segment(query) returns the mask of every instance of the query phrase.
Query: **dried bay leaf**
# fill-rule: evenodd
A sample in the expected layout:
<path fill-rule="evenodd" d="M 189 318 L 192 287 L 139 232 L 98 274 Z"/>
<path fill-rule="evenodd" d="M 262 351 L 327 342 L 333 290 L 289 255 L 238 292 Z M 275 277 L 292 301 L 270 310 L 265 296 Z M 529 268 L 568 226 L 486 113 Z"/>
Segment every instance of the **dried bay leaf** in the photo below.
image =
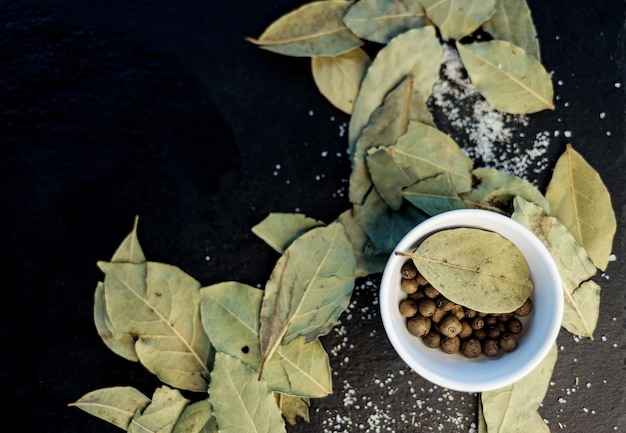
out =
<path fill-rule="evenodd" d="M 75 402 L 68 405 L 72 407 L 77 407 L 88 413 L 113 424 L 125 430 L 127 429 L 136 412 L 143 410 L 151 401 L 148 397 L 133 387 L 121 386 L 96 390 L 88 393 Z"/>
<path fill-rule="evenodd" d="M 203 326 L 215 349 L 236 358 L 250 366 L 258 372 L 262 364 L 259 339 L 259 317 L 263 295 L 263 291 L 242 283 L 232 282 L 219 283 L 201 289 L 202 301 L 201 305 Z M 328 355 L 318 339 L 306 344 L 303 338 L 297 338 L 288 344 L 279 346 L 267 365 L 263 376 L 271 390 L 299 396 L 323 397 L 332 392 L 332 379 Z"/>
<path fill-rule="evenodd" d="M 548 389 L 558 354 L 556 344 L 554 344 L 542 362 L 529 374 L 511 385 L 492 391 L 483 392 L 480 397 L 484 417 L 489 433 L 518 433 L 550 431 L 537 411 L 543 400 Z"/>
<path fill-rule="evenodd" d="M 495 12 L 488 21 L 484 23 L 483 29 L 491 35 L 495 39 L 503 40 L 511 43 L 525 50 L 528 55 L 540 60 L 540 49 L 536 31 L 531 15 L 530 9 L 526 0 L 496 0 L 495 5 Z"/>
<path fill-rule="evenodd" d="M 165 386 L 156 389 L 153 395 L 151 403 L 145 408 L 141 414 L 137 414 L 131 421 L 127 431 L 130 433 L 171 433 L 183 410 L 189 401 L 181 395 L 179 391 Z"/>
<path fill-rule="evenodd" d="M 135 339 L 132 335 L 120 332 L 112 324 L 107 310 L 103 284 L 98 282 L 94 297 L 94 320 L 97 331 L 104 342 L 113 352 L 131 361 L 135 362 L 139 361 L 135 348 Z M 138 217 L 136 217 L 132 231 L 125 238 L 116 250 L 111 260 L 112 262 L 143 263 L 146 259 L 138 239 L 137 232 Z"/>
<path fill-rule="evenodd" d="M 334 56 L 319 56 L 311 58 L 312 72 L 314 81 L 323 96 L 337 108 L 348 114 L 352 113 L 353 105 L 359 90 L 361 81 L 367 69 L 371 63 L 369 56 L 364 50 L 358 48 L 348 52 Z"/>
<path fill-rule="evenodd" d="M 405 76 L 385 97 L 381 106 L 374 111 L 356 143 L 353 155 L 352 169 L 349 181 L 349 194 L 351 202 L 359 205 L 363 203 L 372 186 L 371 178 L 365 160 L 367 152 L 371 147 L 392 145 L 406 132 L 410 121 L 415 121 L 434 126 L 432 116 L 421 93 L 412 76 Z"/>
<path fill-rule="evenodd" d="M 438 78 L 442 56 L 442 48 L 431 25 L 420 29 L 412 29 L 401 34 L 394 38 L 384 47 L 380 50 L 367 71 L 356 99 L 349 125 L 349 147 L 351 154 L 354 154 L 356 143 L 372 114 L 382 103 L 388 92 L 407 76 L 413 76 L 414 84 L 425 101 L 430 95 L 434 84 Z"/>
<path fill-rule="evenodd" d="M 306 422 L 310 421 L 309 415 L 310 399 L 305 397 L 292 396 L 287 394 L 279 393 L 274 393 L 278 405 L 286 421 L 291 425 L 296 425 L 298 416 Z"/>
<path fill-rule="evenodd" d="M 533 288 L 529 273 L 528 264 L 517 247 L 507 239 L 496 233 L 479 229 L 468 228 L 444 229 L 425 238 L 413 253 L 401 253 L 411 258 L 422 275 L 443 295 L 454 302 L 477 311 L 496 313 L 504 313 L 513 311 L 523 304 L 530 295 Z"/>
<path fill-rule="evenodd" d="M 381 255 L 388 256 L 398 243 L 413 227 L 427 219 L 428 215 L 407 203 L 403 204 L 397 211 L 393 211 L 382 199 L 374 188 L 367 197 L 363 205 L 353 205 L 353 217 L 355 221 L 363 230 L 367 234 L 369 241 L 365 246 L 364 251 L 366 255 Z"/>
<path fill-rule="evenodd" d="M 549 212 L 549 204 L 543 195 L 529 182 L 515 175 L 507 173 L 503 171 L 492 168 L 479 168 L 472 171 L 472 182 L 474 186 L 470 192 L 461 194 L 461 197 L 469 207 L 483 208 L 488 210 L 501 211 L 505 213 L 510 214 L 512 210 L 514 197 L 519 197 L 536 204 L 540 206 L 544 211 Z"/>
<path fill-rule="evenodd" d="M 218 433 L 217 424 L 212 412 L 212 407 L 208 399 L 205 399 L 186 406 L 177 421 L 174 427 L 173 433 Z"/>
<path fill-rule="evenodd" d="M 220 433 L 285 433 L 286 431 L 281 412 L 271 391 L 264 380 L 258 380 L 256 372 L 250 367 L 236 359 L 217 351 L 209 385 L 209 394 Z"/>
<path fill-rule="evenodd" d="M 138 264 L 109 262 L 99 262 L 98 265 L 105 274 L 104 286 L 106 303 L 112 324 L 121 332 L 132 335 L 136 339 L 135 348 L 140 362 L 164 382 L 178 388 L 199 391 L 206 390 L 208 374 L 207 363 L 211 349 L 209 339 L 203 331 L 200 316 L 200 283 L 176 267 L 160 263 L 148 262 Z"/>
<path fill-rule="evenodd" d="M 352 244 L 356 259 L 355 278 L 364 277 L 376 273 L 382 273 L 388 259 L 388 254 L 367 254 L 366 250 L 369 240 L 367 234 L 357 223 L 353 215 L 353 211 L 349 209 L 340 214 L 338 220 L 343 224 L 349 239 Z"/>
<path fill-rule="evenodd" d="M 564 307 L 564 314 L 562 325 L 571 333 L 588 337 L 593 339 L 593 334 L 599 313 L 599 289 L 582 283 L 590 278 L 596 273 L 596 269 L 584 250 L 565 226 L 557 219 L 548 215 L 539 207 L 518 197 L 514 202 L 515 211 L 512 215 L 512 219 L 522 224 L 534 233 L 544 244 L 552 256 L 558 268 L 563 285 Z"/>
<path fill-rule="evenodd" d="M 260 375 L 280 345 L 285 345 L 301 336 L 306 337 L 306 342 L 310 342 L 329 331 L 348 304 L 353 289 L 356 261 L 354 251 L 342 224 L 338 222 L 333 222 L 327 226 L 315 228 L 304 234 L 293 242 L 277 262 L 266 284 L 260 316 L 260 341 L 263 364 Z"/>
<path fill-rule="evenodd" d="M 509 113 L 518 114 L 528 114 L 548 109 L 553 110 L 553 86 L 549 75 L 541 63 L 522 49 L 506 41 L 494 40 L 486 42 L 478 42 L 465 45 L 457 42 L 456 46 L 465 67 L 472 82 L 493 108 Z"/>
<path fill-rule="evenodd" d="M 277 252 L 282 254 L 287 247 L 297 238 L 307 231 L 315 227 L 324 226 L 323 222 L 298 213 L 271 213 L 262 221 L 251 228 L 252 232 L 258 237 L 264 241 Z"/>
<path fill-rule="evenodd" d="M 335 56 L 345 53 L 361 46 L 364 43 L 345 26 L 343 19 L 352 2 L 339 0 L 327 0 L 325 1 L 316 1 L 305 4 L 299 8 L 284 15 L 272 23 L 262 34 L 258 39 L 247 38 L 248 41 L 260 46 L 264 49 L 285 55 L 304 57 L 327 56 Z"/>
<path fill-rule="evenodd" d="M 417 0 L 362 0 L 355 3 L 348 11 L 343 21 L 354 34 L 363 39 L 384 44 L 388 43 L 392 38 L 412 28 L 420 28 L 429 24 L 425 17 L 425 12 Z"/>
<path fill-rule="evenodd" d="M 616 218 L 611 202 L 611 197 L 598 172 L 568 143 L 565 151 L 558 160 L 546 192 L 546 197 L 551 207 L 551 215 L 557 218 L 567 227 L 587 253 L 597 268 L 606 270 L 611 252 L 614 235 L 616 231 Z"/>
<path fill-rule="evenodd" d="M 139 359 L 135 349 L 135 338 L 130 334 L 120 333 L 113 325 L 110 320 L 109 314 L 106 310 L 106 304 L 104 292 L 104 283 L 98 282 L 94 297 L 94 322 L 99 335 L 107 346 L 116 354 L 126 359 L 137 363 Z"/>
<path fill-rule="evenodd" d="M 450 177 L 451 183 L 458 192 L 469 191 L 471 187 L 471 179 L 470 172 L 472 165 L 472 161 L 454 141 L 451 137 L 435 128 L 418 122 L 410 122 L 406 133 L 399 138 L 395 145 L 373 148 L 368 151 L 366 159 L 371 177 L 376 188 L 387 204 L 393 209 L 397 209 L 402 202 L 402 189 L 411 185 L 417 181 L 443 173 L 447 173 Z"/>
<path fill-rule="evenodd" d="M 421 180 L 415 183 L 402 191 L 402 197 L 414 206 L 431 216 L 447 211 L 466 208 L 467 207 L 452 184 L 449 173 L 441 173 L 435 176 Z"/>
<path fill-rule="evenodd" d="M 442 38 L 445 40 L 453 39 L 458 40 L 472 33 L 480 27 L 482 23 L 488 20 L 495 10 L 495 0 L 419 0 L 425 11 L 427 17 L 439 28 Z"/>

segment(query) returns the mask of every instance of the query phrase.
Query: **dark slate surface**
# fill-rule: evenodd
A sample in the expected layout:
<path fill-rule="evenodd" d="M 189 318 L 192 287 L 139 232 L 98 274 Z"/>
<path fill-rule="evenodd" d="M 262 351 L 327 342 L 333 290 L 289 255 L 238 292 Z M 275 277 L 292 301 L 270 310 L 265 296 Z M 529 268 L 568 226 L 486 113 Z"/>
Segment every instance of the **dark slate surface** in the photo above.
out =
<path fill-rule="evenodd" d="M 4 399 L 2 431 L 115 432 L 117 428 L 66 405 L 90 390 L 106 386 L 133 385 L 149 395 L 159 383 L 140 366 L 116 357 L 99 339 L 92 321 L 93 291 L 100 276 L 94 262 L 109 257 L 139 214 L 141 240 L 148 258 L 177 265 L 205 284 L 234 279 L 254 285 L 265 281 L 277 256 L 248 230 L 271 211 L 299 211 L 329 222 L 349 206 L 345 193 L 350 168 L 343 129 L 349 118 L 335 109 L 315 90 L 307 59 L 286 58 L 260 50 L 244 41 L 244 36 L 258 36 L 269 23 L 302 3 L 295 1 L 258 2 L 172 1 L 150 2 L 57 0 L 58 1 L 0 2 L 0 216 L 2 254 L 0 304 L 1 373 Z M 530 2 L 541 42 L 543 61 L 557 84 L 556 110 L 531 116 L 530 131 L 553 131 L 547 156 L 551 165 L 569 140 L 598 170 L 612 193 L 618 221 L 614 261 L 603 278 L 601 313 L 594 342 L 575 339 L 564 331 L 559 338 L 560 358 L 541 412 L 554 431 L 624 432 L 625 341 L 624 337 L 625 177 L 625 87 L 624 2 L 534 1 Z M 387 343 L 377 310 L 376 277 L 359 283 L 351 306 L 337 329 L 324 338 L 335 373 L 334 395 L 312 403 L 311 422 L 288 429 L 292 432 L 409 431 L 409 422 L 420 426 L 419 431 L 472 431 L 476 397 L 435 387 L 409 371 Z M 549 169 L 533 177 L 544 187 Z"/>

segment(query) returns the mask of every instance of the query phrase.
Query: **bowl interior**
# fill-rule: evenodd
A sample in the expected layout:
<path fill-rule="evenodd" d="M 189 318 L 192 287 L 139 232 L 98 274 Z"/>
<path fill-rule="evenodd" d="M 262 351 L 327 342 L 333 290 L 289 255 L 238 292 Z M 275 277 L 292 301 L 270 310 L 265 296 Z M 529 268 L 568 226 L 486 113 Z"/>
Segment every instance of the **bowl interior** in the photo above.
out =
<path fill-rule="evenodd" d="M 507 217 L 489 211 L 477 210 L 456 210 L 434 216 L 416 227 L 404 237 L 390 257 L 383 274 L 380 292 L 381 315 L 388 338 L 399 355 L 414 371 L 435 384 L 460 391 L 477 392 L 495 389 L 508 385 L 522 378 L 541 362 L 555 341 L 559 331 L 563 312 L 563 301 L 560 276 L 553 259 L 541 241 L 523 226 Z M 420 242 L 434 232 L 459 227 L 479 228 L 496 232 L 509 240 L 517 246 L 528 263 L 533 287 L 532 298 L 534 305 L 532 313 L 523 320 L 525 326 L 517 347 L 514 351 L 494 359 L 482 356 L 475 359 L 469 359 L 460 354 L 451 355 L 426 347 L 420 339 L 410 334 L 406 327 L 406 319 L 400 315 L 398 305 L 407 295 L 401 288 L 400 268 L 407 258 L 395 255 L 395 251 L 409 252 L 414 250 Z"/>

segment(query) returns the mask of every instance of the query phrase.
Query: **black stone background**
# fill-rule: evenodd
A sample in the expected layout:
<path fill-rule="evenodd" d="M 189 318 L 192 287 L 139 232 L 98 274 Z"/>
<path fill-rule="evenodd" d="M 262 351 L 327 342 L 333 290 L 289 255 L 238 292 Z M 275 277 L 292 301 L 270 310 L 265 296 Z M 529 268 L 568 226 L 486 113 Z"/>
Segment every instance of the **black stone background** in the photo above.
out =
<path fill-rule="evenodd" d="M 302 4 L 296 0 L 280 0 L 271 2 L 50 0 L 0 3 L 0 372 L 2 383 L 2 431 L 115 432 L 119 429 L 67 405 L 89 391 L 105 386 L 132 385 L 149 395 L 159 383 L 146 370 L 111 353 L 99 339 L 92 321 L 93 291 L 101 275 L 94 262 L 109 257 L 140 214 L 139 237 L 149 259 L 175 264 L 205 284 L 234 279 L 254 285 L 267 279 L 277 255 L 249 232 L 251 227 L 272 211 L 299 211 L 328 222 L 349 206 L 345 191 L 350 165 L 346 155 L 347 137 L 338 132 L 349 117 L 333 108 L 315 89 L 308 59 L 289 58 L 263 51 L 244 41 L 244 36 L 258 36 L 273 20 Z M 614 247 L 616 258 L 602 282 L 601 314 L 594 342 L 576 341 L 564 331 L 559 338 L 560 358 L 541 412 L 554 431 L 624 432 L 625 341 L 624 337 L 625 225 L 625 45 L 623 0 L 530 2 L 540 39 L 543 61 L 556 83 L 556 110 L 531 116 L 530 129 L 572 131 L 572 138 L 553 137 L 548 155 L 553 163 L 569 140 L 601 174 L 611 193 L 619 225 Z M 358 319 L 344 320 L 352 346 L 330 360 L 335 371 L 335 392 L 330 397 L 312 402 L 311 423 L 288 429 L 293 432 L 365 431 L 374 417 L 364 407 L 344 406 L 346 382 L 387 411 L 386 431 L 407 431 L 400 420 L 410 402 L 431 392 L 428 410 L 418 411 L 423 431 L 469 431 L 475 412 L 472 395 L 439 390 L 413 374 L 417 397 L 403 385 L 391 398 L 379 382 L 405 367 L 385 338 L 375 306 L 375 284 L 355 291 L 354 312 L 369 311 Z M 329 349 L 342 342 L 341 333 L 333 332 L 322 340 Z M 462 427 L 441 421 L 458 412 L 465 416 Z"/>

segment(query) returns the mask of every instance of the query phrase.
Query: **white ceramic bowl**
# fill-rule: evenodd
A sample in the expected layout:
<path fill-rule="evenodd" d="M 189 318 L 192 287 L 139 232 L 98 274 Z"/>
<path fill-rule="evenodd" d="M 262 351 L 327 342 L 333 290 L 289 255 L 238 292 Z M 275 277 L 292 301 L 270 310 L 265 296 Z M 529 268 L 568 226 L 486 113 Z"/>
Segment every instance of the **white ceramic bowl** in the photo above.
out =
<path fill-rule="evenodd" d="M 563 297 L 559 272 L 549 252 L 538 238 L 522 225 L 505 216 L 493 212 L 481 210 L 454 210 L 434 216 L 414 228 L 401 240 L 387 262 L 382 278 L 380 290 L 380 301 L 381 315 L 387 336 L 400 357 L 416 372 L 431 382 L 450 389 L 471 392 L 481 392 L 506 386 L 520 379 L 533 370 L 544 358 L 556 340 L 561 325 L 563 310 Z M 395 255 L 396 251 L 411 252 L 427 237 L 435 232 L 458 227 L 478 228 L 493 231 L 508 239 L 517 246 L 528 263 L 533 287 L 532 298 L 534 305 L 532 313 L 523 319 L 524 330 L 514 351 L 495 358 L 488 358 L 483 355 L 474 359 L 465 358 L 462 354 L 448 355 L 437 349 L 428 348 L 421 340 L 408 332 L 405 318 L 400 315 L 398 305 L 407 296 L 402 290 L 400 268 L 407 258 Z"/>

